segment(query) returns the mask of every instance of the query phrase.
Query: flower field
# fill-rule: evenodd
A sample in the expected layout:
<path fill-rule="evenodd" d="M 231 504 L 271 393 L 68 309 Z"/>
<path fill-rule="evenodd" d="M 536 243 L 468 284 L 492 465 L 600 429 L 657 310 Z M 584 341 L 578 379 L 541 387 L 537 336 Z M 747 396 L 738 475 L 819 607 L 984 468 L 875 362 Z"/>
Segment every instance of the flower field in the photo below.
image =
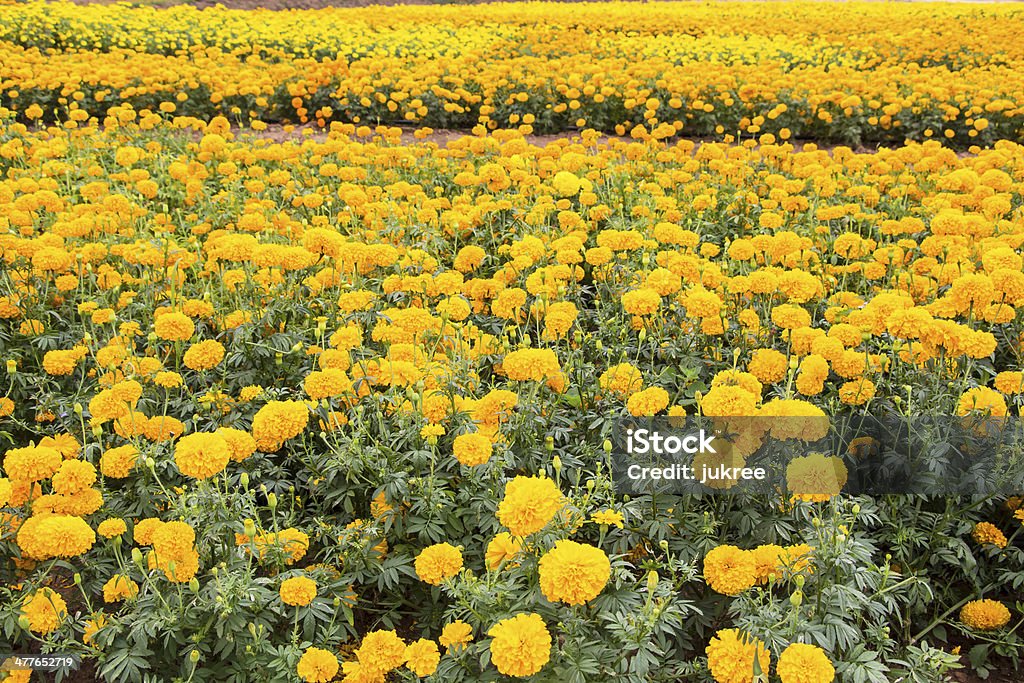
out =
<path fill-rule="evenodd" d="M 587 128 L 623 135 L 639 124 L 665 135 L 788 135 L 847 143 L 939 138 L 961 147 L 1024 137 L 1024 10 L 1013 5 L 843 4 L 841 11 L 826 3 L 720 3 L 679 7 L 672 4 L 509 4 L 468 7 L 408 7 L 254 13 L 220 9 L 199 11 L 186 6 L 163 10 L 100 5 L 30 2 L 0 8 L 0 103 L 31 119 L 76 114 L 102 117 L 112 102 L 208 120 L 219 113 L 234 121 L 344 122 L 453 128 L 526 126 L 524 132 L 548 133 Z"/>
<path fill-rule="evenodd" d="M 615 431 L 623 418 L 757 418 L 762 437 L 811 441 L 805 421 L 842 414 L 1017 419 L 1024 399 L 1024 252 L 1024 11 L 1002 5 L 749 3 L 404 7 L 281 13 L 29 3 L 0 6 L 0 623 L 0 653 L 74 653 L 83 664 L 70 680 L 237 682 L 494 681 L 768 683 L 940 683 L 957 670 L 1018 681 L 1024 645 L 1024 490 L 978 495 L 870 495 L 800 490 L 691 496 L 623 495 L 612 474 Z M 5 661 L 0 681 L 54 680 Z M 473 130 L 441 146 L 424 125 Z M 856 472 L 856 453 L 820 453 L 800 461 L 843 460 Z M 895 142 L 874 152 L 820 143 Z M 311 124 L 268 136 L 268 122 Z M 567 131 L 544 146 L 531 133 Z"/>

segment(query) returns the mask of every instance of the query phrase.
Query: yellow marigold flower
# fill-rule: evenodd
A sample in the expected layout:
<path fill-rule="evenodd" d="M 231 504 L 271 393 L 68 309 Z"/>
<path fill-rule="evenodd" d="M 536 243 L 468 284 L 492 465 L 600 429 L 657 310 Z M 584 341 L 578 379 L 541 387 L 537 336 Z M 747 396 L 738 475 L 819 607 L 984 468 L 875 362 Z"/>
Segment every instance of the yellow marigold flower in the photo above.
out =
<path fill-rule="evenodd" d="M 432 445 L 436 445 L 439 438 L 445 434 L 445 430 L 443 426 L 436 424 L 427 424 L 420 429 L 419 436 Z"/>
<path fill-rule="evenodd" d="M 535 349 L 531 348 L 518 350 L 507 354 L 502 361 L 502 369 L 511 381 L 544 381 L 562 374 L 556 353 L 550 349 Z"/>
<path fill-rule="evenodd" d="M 835 677 L 835 670 L 831 662 L 822 650 L 818 647 L 813 645 L 800 643 L 792 643 L 781 653 L 777 666 L 777 674 L 783 683 L 831 683 Z"/>
<path fill-rule="evenodd" d="M 997 374 L 993 381 L 995 388 L 999 391 L 1005 394 L 1015 394 L 1024 393 L 1024 372 L 1016 371 L 1005 371 Z"/>
<path fill-rule="evenodd" d="M 134 598 L 139 593 L 139 585 L 128 576 L 118 574 L 110 578 L 104 585 L 102 589 L 105 603 L 111 603 L 118 602 L 122 600 Z"/>
<path fill-rule="evenodd" d="M 758 397 L 739 386 L 725 386 L 714 387 L 705 395 L 700 400 L 701 409 L 704 415 L 715 417 L 747 417 L 756 415 L 758 410 L 757 405 Z"/>
<path fill-rule="evenodd" d="M 567 197 L 574 196 L 579 193 L 581 186 L 581 182 L 578 176 L 568 171 L 558 171 L 551 180 L 552 185 L 558 197 Z"/>
<path fill-rule="evenodd" d="M 101 522 L 97 528 L 97 532 L 102 536 L 109 539 L 114 537 L 119 536 L 127 531 L 127 526 L 124 520 L 120 518 L 110 518 Z"/>
<path fill-rule="evenodd" d="M 808 327 L 811 325 L 811 316 L 804 308 L 791 304 L 783 304 L 772 309 L 771 316 L 772 321 L 781 328 L 789 330 Z"/>
<path fill-rule="evenodd" d="M 63 557 L 73 557 L 82 555 L 89 551 L 95 542 L 95 533 L 84 520 L 76 516 L 60 514 L 37 514 L 27 519 L 18 530 L 17 542 L 24 555 L 33 559 L 40 560 Z"/>
<path fill-rule="evenodd" d="M 439 543 L 426 548 L 419 553 L 415 560 L 415 570 L 420 579 L 431 585 L 440 585 L 443 581 L 456 575 L 463 568 L 463 559 L 461 551 L 457 548 L 447 543 Z"/>
<path fill-rule="evenodd" d="M 223 345 L 214 340 L 205 340 L 189 347 L 183 357 L 183 361 L 187 368 L 197 371 L 203 371 L 211 369 L 215 367 L 224 359 L 225 353 L 225 349 Z"/>
<path fill-rule="evenodd" d="M 757 570 L 753 554 L 749 551 L 740 549 L 731 545 L 720 545 L 707 553 L 704 560 L 704 577 L 710 587 L 717 592 L 727 595 L 734 596 L 752 587 L 757 582 Z"/>
<path fill-rule="evenodd" d="M 823 502 L 838 494 L 847 482 L 848 472 L 845 464 L 841 458 L 817 453 L 812 453 L 806 456 L 795 457 L 788 464 L 786 470 L 786 480 L 787 488 L 795 498 L 809 502 Z"/>
<path fill-rule="evenodd" d="M 1007 539 L 1003 532 L 994 525 L 988 522 L 980 522 L 974 528 L 972 532 L 972 538 L 981 545 L 988 544 L 994 545 L 999 548 L 1005 548 L 1007 544 Z"/>
<path fill-rule="evenodd" d="M 45 437 L 39 441 L 38 446 L 48 447 L 56 449 L 64 459 L 78 458 L 81 450 L 81 445 L 73 435 L 65 433 Z"/>
<path fill-rule="evenodd" d="M 261 386 L 255 385 L 249 385 L 242 388 L 239 393 L 239 400 L 247 402 L 255 400 L 264 395 L 264 390 Z"/>
<path fill-rule="evenodd" d="M 252 433 L 260 450 L 268 452 L 278 451 L 284 442 L 302 433 L 308 424 L 309 416 L 309 411 L 304 403 L 297 401 L 271 401 L 262 407 L 254 417 L 252 425 Z"/>
<path fill-rule="evenodd" d="M 101 455 L 100 462 L 100 471 L 104 476 L 117 479 L 127 477 L 131 470 L 134 466 L 138 456 L 138 450 L 131 444 L 109 449 Z"/>
<path fill-rule="evenodd" d="M 785 355 L 773 349 L 759 349 L 754 352 L 748 365 L 748 371 L 763 383 L 770 384 L 778 382 L 785 378 L 788 367 L 788 361 Z"/>
<path fill-rule="evenodd" d="M 107 625 L 107 620 L 105 616 L 101 611 L 86 620 L 85 626 L 82 639 L 84 644 L 89 645 L 91 644 L 95 636 L 103 627 Z M 9 680 L 9 683 L 17 683 L 17 680 Z"/>
<path fill-rule="evenodd" d="M 198 433 L 183 437 L 176 443 L 174 454 L 175 462 L 182 474 L 197 479 L 206 479 L 223 471 L 231 458 L 231 451 L 226 440 L 221 436 L 215 433 Z"/>
<path fill-rule="evenodd" d="M 643 386 L 643 380 L 640 371 L 629 363 L 622 363 L 610 367 L 600 375 L 598 382 L 601 389 L 624 397 L 641 390 Z"/>
<path fill-rule="evenodd" d="M 765 584 L 770 579 L 780 577 L 780 559 L 783 555 L 785 551 L 781 546 L 771 544 L 759 546 L 751 551 L 754 559 L 757 584 Z"/>
<path fill-rule="evenodd" d="M 627 401 L 627 410 L 634 416 L 653 416 L 665 408 L 669 402 L 669 395 L 667 391 L 660 387 L 651 387 L 632 394 Z"/>
<path fill-rule="evenodd" d="M 961 395 L 957 407 L 957 416 L 965 416 L 974 412 L 980 412 L 993 417 L 1004 417 L 1007 412 L 1006 402 L 1000 393 L 986 387 L 977 387 L 968 390 Z"/>
<path fill-rule="evenodd" d="M 981 631 L 997 630 L 1004 627 L 1009 621 L 1011 617 L 1009 610 L 1001 602 L 988 599 L 973 600 L 964 605 L 960 612 L 959 618 L 961 622 L 970 628 Z"/>
<path fill-rule="evenodd" d="M 97 478 L 96 468 L 90 463 L 82 460 L 65 460 L 51 479 L 54 492 L 63 495 L 71 495 L 89 488 L 94 484 Z"/>
<path fill-rule="evenodd" d="M 596 547 L 567 540 L 559 540 L 553 549 L 544 554 L 539 563 L 540 583 L 541 589 L 546 598 L 553 602 L 560 601 L 570 605 L 582 604 L 596 597 L 603 590 L 609 579 L 611 570 L 610 562 L 605 552 Z"/>
<path fill-rule="evenodd" d="M 13 488 L 10 480 L 4 477 L 0 477 L 0 508 L 6 507 L 12 496 Z"/>
<path fill-rule="evenodd" d="M 239 462 L 251 456 L 256 451 L 256 443 L 254 438 L 247 432 L 233 428 L 227 427 L 222 427 L 215 430 L 214 434 L 223 438 L 229 449 L 230 457 L 232 461 Z"/>
<path fill-rule="evenodd" d="M 171 311 L 163 314 L 156 318 L 154 325 L 154 330 L 158 337 L 164 340 L 171 341 L 186 341 L 192 337 L 195 332 L 195 326 L 192 319 L 182 313 Z"/>
<path fill-rule="evenodd" d="M 133 533 L 134 542 L 141 546 L 149 546 L 152 542 L 153 536 L 158 528 L 163 525 L 163 521 L 156 518 L 147 518 L 139 521 L 134 524 Z"/>
<path fill-rule="evenodd" d="M 44 369 L 48 374 L 56 376 L 63 376 L 72 374 L 79 363 L 86 354 L 76 349 L 70 350 L 55 350 L 47 351 L 44 355 L 42 364 Z"/>
<path fill-rule="evenodd" d="M 286 604 L 294 606 L 308 606 L 317 595 L 317 585 L 315 581 L 305 576 L 295 576 L 284 580 L 281 585 L 279 591 L 281 600 Z"/>
<path fill-rule="evenodd" d="M 624 294 L 621 299 L 624 310 L 632 315 L 639 316 L 651 315 L 658 311 L 662 301 L 661 296 L 658 291 L 652 288 L 641 288 L 641 289 L 630 291 Z"/>
<path fill-rule="evenodd" d="M 871 380 L 864 378 L 847 382 L 840 386 L 838 392 L 841 402 L 848 405 L 862 405 L 874 397 L 876 392 L 876 386 Z"/>
<path fill-rule="evenodd" d="M 287 528 L 275 534 L 271 534 L 266 537 L 266 544 L 279 546 L 287 555 L 286 560 L 286 564 L 292 564 L 298 561 L 304 557 L 308 549 L 309 543 L 309 538 L 307 534 L 297 529 L 291 528 Z"/>
<path fill-rule="evenodd" d="M 473 640 L 472 627 L 464 621 L 459 620 L 448 624 L 444 627 L 438 641 L 449 652 L 459 649 L 467 645 Z"/>
<path fill-rule="evenodd" d="M 321 371 L 312 371 L 304 380 L 304 389 L 311 399 L 316 400 L 335 397 L 352 391 L 352 382 L 342 369 L 328 368 Z"/>
<path fill-rule="evenodd" d="M 160 534 L 164 532 L 174 533 L 168 529 L 174 522 L 161 526 L 154 534 L 154 551 L 147 555 L 147 564 L 150 570 L 160 569 L 168 580 L 179 583 L 189 582 L 195 575 L 199 569 L 199 556 L 194 547 L 185 547 L 179 548 L 172 544 L 161 543 Z M 169 548 L 161 547 L 170 544 Z"/>
<path fill-rule="evenodd" d="M 13 414 L 15 406 L 14 401 L 7 397 L 0 397 L 0 418 L 6 417 Z"/>
<path fill-rule="evenodd" d="M 440 661 L 440 654 L 437 645 L 434 641 L 421 638 L 406 647 L 405 654 L 406 666 L 415 674 L 420 677 L 430 676 L 435 672 Z"/>
<path fill-rule="evenodd" d="M 517 476 L 506 485 L 505 494 L 497 509 L 497 518 L 514 536 L 522 538 L 543 529 L 563 507 L 563 496 L 554 481 L 545 477 L 533 477 Z"/>
<path fill-rule="evenodd" d="M 168 416 L 156 416 L 149 419 L 145 426 L 145 434 L 146 438 L 156 442 L 172 440 L 184 433 L 185 427 L 181 421 L 175 418 Z"/>
<path fill-rule="evenodd" d="M 523 546 L 522 540 L 513 536 L 507 532 L 499 532 L 488 544 L 485 554 L 485 564 L 488 570 L 495 571 L 503 565 L 512 566 L 519 566 L 514 560 L 522 550 Z"/>
<path fill-rule="evenodd" d="M 315 647 L 310 647 L 304 652 L 297 665 L 297 673 L 300 678 L 308 683 L 326 683 L 333 680 L 339 671 L 339 663 L 337 657 L 329 651 Z"/>
<path fill-rule="evenodd" d="M 457 436 L 453 443 L 453 454 L 460 463 L 467 466 L 475 466 L 487 463 L 492 454 L 493 446 L 489 438 L 479 433 L 470 433 Z"/>
<path fill-rule="evenodd" d="M 755 679 L 755 660 L 761 673 L 767 674 L 770 666 L 770 654 L 763 642 L 736 629 L 719 630 L 710 641 L 706 649 L 709 669 L 716 683 L 749 683 Z"/>
<path fill-rule="evenodd" d="M 806 396 L 814 396 L 820 394 L 824 388 L 824 383 L 829 374 L 829 364 L 822 356 L 815 354 L 809 354 L 801 361 L 795 385 L 798 392 Z"/>
<path fill-rule="evenodd" d="M 488 635 L 492 637 L 490 645 L 491 659 L 500 673 L 504 675 L 522 677 L 530 676 L 540 671 L 549 661 L 552 642 L 551 636 L 541 616 L 534 613 L 524 613 L 500 621 L 489 629 Z"/>
<path fill-rule="evenodd" d="M 384 674 L 397 668 L 405 662 L 406 643 L 392 630 L 372 631 L 366 635 L 356 652 L 357 659 L 363 670 L 383 678 Z"/>
<path fill-rule="evenodd" d="M 620 529 L 624 529 L 624 516 L 620 512 L 612 510 L 601 510 L 593 513 L 590 518 L 592 522 L 601 525 L 615 526 Z"/>
<path fill-rule="evenodd" d="M 58 629 L 67 617 L 67 606 L 61 595 L 49 588 L 44 587 L 37 590 L 26 598 L 22 605 L 21 613 L 29 622 L 29 628 L 32 632 L 44 635 L 52 632 Z"/>
<path fill-rule="evenodd" d="M 55 448 L 37 446 L 9 449 L 5 455 L 2 467 L 9 478 L 31 483 L 52 477 L 61 465 L 62 461 L 60 453 Z"/>

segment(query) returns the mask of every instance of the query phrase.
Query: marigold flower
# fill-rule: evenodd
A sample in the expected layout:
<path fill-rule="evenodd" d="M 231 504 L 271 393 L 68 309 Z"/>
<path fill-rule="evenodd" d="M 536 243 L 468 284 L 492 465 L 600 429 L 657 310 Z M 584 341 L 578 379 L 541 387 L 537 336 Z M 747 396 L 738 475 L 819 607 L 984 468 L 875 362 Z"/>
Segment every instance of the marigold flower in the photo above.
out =
<path fill-rule="evenodd" d="M 777 666 L 777 671 L 782 683 L 831 683 L 835 677 L 835 670 L 831 662 L 822 650 L 817 646 L 800 643 L 793 643 L 786 648 L 780 656 Z"/>
<path fill-rule="evenodd" d="M 1007 539 L 1001 530 L 994 525 L 988 522 L 979 522 L 974 528 L 972 532 L 972 538 L 981 545 L 990 544 L 1000 548 L 1005 548 L 1007 544 Z"/>
<path fill-rule="evenodd" d="M 315 647 L 309 647 L 304 652 L 297 665 L 297 673 L 300 678 L 308 683 L 326 683 L 333 680 L 339 671 L 339 663 L 337 657 L 329 651 Z"/>
<path fill-rule="evenodd" d="M 665 408 L 669 402 L 669 396 L 668 392 L 660 387 L 649 387 L 649 388 L 639 391 L 630 396 L 626 406 L 631 415 L 636 416 L 653 416 Z"/>
<path fill-rule="evenodd" d="M 731 386 L 724 385 L 712 388 L 700 401 L 701 410 L 705 415 L 713 417 L 745 417 L 754 416 L 758 413 L 757 402 L 759 398 L 748 391 L 739 386 Z"/>
<path fill-rule="evenodd" d="M 317 585 L 315 581 L 305 576 L 296 576 L 285 579 L 282 583 L 279 590 L 281 600 L 286 604 L 294 606 L 305 606 L 310 604 L 317 594 Z"/>
<path fill-rule="evenodd" d="M 1002 417 L 1006 415 L 1007 411 L 1006 403 L 1002 395 L 995 391 L 986 387 L 977 387 L 968 390 L 962 394 L 958 402 L 956 414 L 960 416 L 964 416 L 977 411 L 993 417 Z"/>
<path fill-rule="evenodd" d="M 463 568 L 463 560 L 461 550 L 447 543 L 439 543 L 423 549 L 417 556 L 415 560 L 415 570 L 420 579 L 431 585 L 440 585 L 443 581 L 456 575 Z"/>
<path fill-rule="evenodd" d="M 736 629 L 726 629 L 718 631 L 710 641 L 706 649 L 709 669 L 716 683 L 749 683 L 755 679 L 755 659 L 761 673 L 768 674 L 770 663 L 770 655 L 763 642 Z"/>
<path fill-rule="evenodd" d="M 451 652 L 465 646 L 473 640 L 472 627 L 464 621 L 459 620 L 446 625 L 443 629 L 438 641 L 449 652 Z"/>
<path fill-rule="evenodd" d="M 598 382 L 602 390 L 613 393 L 621 397 L 625 397 L 643 388 L 643 380 L 640 371 L 629 363 L 622 363 L 610 367 L 600 375 Z"/>
<path fill-rule="evenodd" d="M 511 381 L 544 381 L 561 374 L 561 368 L 555 352 L 549 349 L 531 349 L 518 350 L 507 354 L 502 361 L 502 369 Z"/>
<path fill-rule="evenodd" d="M 164 340 L 171 341 L 186 341 L 192 337 L 195 332 L 195 326 L 192 319 L 182 313 L 172 311 L 159 316 L 154 322 L 154 330 L 158 337 Z"/>
<path fill-rule="evenodd" d="M 848 472 L 842 459 L 834 456 L 829 456 L 819 453 L 812 453 L 806 456 L 795 457 L 788 464 L 786 470 L 786 481 L 787 487 L 794 497 L 809 502 L 823 502 L 838 494 L 847 482 Z"/>
<path fill-rule="evenodd" d="M 453 454 L 460 463 L 467 466 L 476 466 L 486 463 L 492 455 L 493 445 L 487 437 L 479 433 L 470 433 L 457 436 L 453 443 Z"/>
<path fill-rule="evenodd" d="M 252 434 L 255 439 L 259 449 L 266 452 L 274 452 L 280 449 L 284 442 L 300 434 L 306 428 L 309 418 L 309 411 L 304 403 L 296 401 L 271 401 L 262 407 L 253 418 L 252 427 Z"/>
<path fill-rule="evenodd" d="M 419 677 L 430 676 L 435 672 L 440 661 L 440 655 L 437 645 L 434 641 L 421 638 L 406 647 L 405 654 L 406 666 Z"/>
<path fill-rule="evenodd" d="M 32 632 L 44 635 L 57 630 L 67 618 L 67 606 L 60 594 L 49 588 L 45 587 L 37 590 L 28 596 L 22 604 L 21 613 L 29 622 L 29 628 Z"/>
<path fill-rule="evenodd" d="M 80 460 L 66 460 L 61 465 L 58 470 L 53 476 L 51 481 L 54 492 L 63 495 L 72 495 L 89 488 L 94 484 L 97 478 L 97 473 L 95 468 L 91 463 Z"/>
<path fill-rule="evenodd" d="M 515 536 L 521 538 L 543 529 L 563 507 L 563 496 L 554 481 L 545 477 L 533 477 L 517 476 L 506 485 L 505 494 L 497 509 L 497 518 Z"/>
<path fill-rule="evenodd" d="M 748 371 L 763 383 L 770 384 L 778 382 L 785 378 L 788 367 L 788 361 L 785 355 L 773 349 L 759 349 L 754 352 L 748 365 Z"/>
<path fill-rule="evenodd" d="M 215 367 L 224 359 L 225 353 L 225 349 L 223 345 L 214 340 L 205 340 L 189 347 L 183 357 L 183 361 L 187 368 L 197 371 L 203 371 L 211 369 Z"/>
<path fill-rule="evenodd" d="M 405 662 L 406 656 L 406 643 L 392 630 L 378 630 L 366 635 L 356 652 L 357 659 L 362 669 L 367 672 L 383 678 L 384 674 L 397 668 Z"/>
<path fill-rule="evenodd" d="M 100 459 L 100 470 L 103 475 L 107 477 L 118 479 L 127 477 L 136 462 L 138 455 L 138 450 L 131 444 L 105 450 Z"/>
<path fill-rule="evenodd" d="M 624 529 L 624 518 L 621 512 L 611 510 L 604 510 L 595 512 L 591 516 L 591 522 L 601 525 L 614 526 L 620 529 Z"/>
<path fill-rule="evenodd" d="M 82 555 L 89 551 L 95 542 L 95 533 L 84 520 L 76 516 L 61 514 L 37 514 L 27 519 L 18 530 L 17 541 L 24 555 L 37 560 L 43 560 L 62 557 L 66 558 Z"/>
<path fill-rule="evenodd" d="M 492 639 L 490 645 L 491 659 L 500 673 L 504 675 L 523 677 L 530 676 L 540 671 L 549 661 L 552 642 L 551 636 L 542 618 L 535 613 L 526 613 L 502 620 L 489 629 L 488 634 Z"/>
<path fill-rule="evenodd" d="M 652 288 L 643 288 L 625 293 L 621 299 L 624 310 L 631 315 L 642 316 L 652 315 L 659 310 L 662 301 L 661 296 L 658 291 Z"/>
<path fill-rule="evenodd" d="M 960 611 L 959 620 L 970 628 L 980 631 L 996 630 L 1004 627 L 1009 621 L 1011 617 L 1009 610 L 1001 602 L 988 599 L 969 601 Z"/>
<path fill-rule="evenodd" d="M 515 559 L 522 550 L 523 544 L 521 539 L 513 536 L 507 532 L 499 532 L 488 544 L 485 554 L 485 566 L 492 571 L 499 569 L 502 565 L 517 566 Z"/>
<path fill-rule="evenodd" d="M 97 532 L 102 536 L 109 539 L 121 535 L 127 531 L 127 526 L 124 520 L 120 518 L 110 518 L 101 522 L 97 528 Z"/>
<path fill-rule="evenodd" d="M 841 402 L 848 405 L 862 405 L 870 400 L 875 396 L 876 388 L 875 384 L 869 379 L 864 378 L 847 382 L 840 386 L 838 392 Z"/>
<path fill-rule="evenodd" d="M 3 468 L 6 474 L 13 480 L 32 482 L 40 481 L 52 477 L 62 464 L 62 459 L 60 454 L 55 448 L 39 446 L 9 449 L 4 457 Z"/>
<path fill-rule="evenodd" d="M 707 553 L 704 560 L 704 577 L 710 587 L 717 592 L 727 595 L 735 596 L 755 585 L 757 581 L 757 570 L 753 554 L 749 551 L 740 549 L 731 545 L 720 545 Z"/>
<path fill-rule="evenodd" d="M 560 601 L 570 605 L 582 604 L 596 597 L 603 589 L 609 580 L 611 569 L 610 562 L 605 552 L 596 547 L 567 540 L 559 540 L 554 548 L 543 555 L 539 562 L 540 584 L 543 593 L 547 599 L 553 602 Z"/>
<path fill-rule="evenodd" d="M 185 475 L 197 479 L 207 479 L 223 471 L 230 460 L 232 453 L 225 438 L 215 433 L 195 433 L 181 438 L 176 444 L 174 454 L 175 462 L 180 472 Z"/>
<path fill-rule="evenodd" d="M 105 603 L 112 603 L 128 599 L 134 598 L 139 593 L 139 585 L 128 576 L 118 574 L 110 578 L 104 585 L 102 589 Z"/>
<path fill-rule="evenodd" d="M 304 389 L 311 399 L 316 400 L 335 397 L 352 391 L 352 382 L 342 369 L 328 368 L 323 370 L 311 372 L 304 380 Z"/>

